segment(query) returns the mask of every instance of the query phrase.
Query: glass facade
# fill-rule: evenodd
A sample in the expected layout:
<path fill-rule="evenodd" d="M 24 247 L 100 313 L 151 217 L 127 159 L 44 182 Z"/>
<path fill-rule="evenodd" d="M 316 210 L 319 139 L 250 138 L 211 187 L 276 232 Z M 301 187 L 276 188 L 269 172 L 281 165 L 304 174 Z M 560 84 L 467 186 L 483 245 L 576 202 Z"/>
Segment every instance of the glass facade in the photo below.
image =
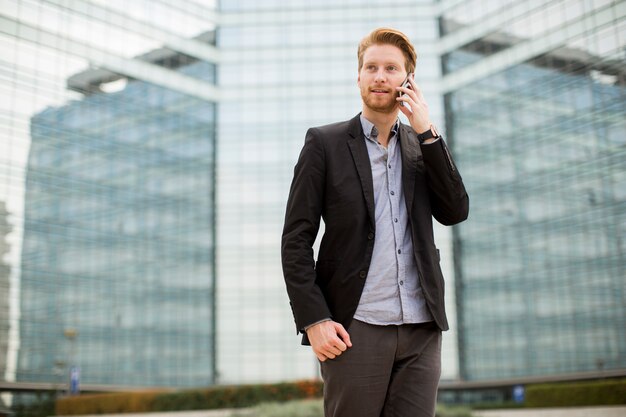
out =
<path fill-rule="evenodd" d="M 20 346 L 17 379 L 23 381 L 49 381 L 53 375 L 49 365 L 68 361 L 80 364 L 86 382 L 102 384 L 126 383 L 171 386 L 208 384 L 212 382 L 213 336 L 213 209 L 215 105 L 142 82 L 131 82 L 122 92 L 92 95 L 58 109 L 49 109 L 36 115 L 32 120 L 30 153 L 27 167 L 24 242 L 22 253 Z M 215 71 L 210 64 L 187 65 L 179 71 L 212 81 Z"/>
<path fill-rule="evenodd" d="M 524 14 L 503 17 L 512 28 L 504 33 L 489 32 L 447 53 L 444 59 L 446 76 L 452 77 L 463 70 L 482 74 L 446 94 L 448 132 L 472 202 L 470 219 L 455 229 L 455 235 L 461 376 L 467 380 L 498 379 L 626 368 L 626 242 L 626 80 L 624 46 L 624 7 L 616 2 L 568 1 L 536 6 L 535 2 L 526 2 Z M 529 39 L 514 32 L 543 12 L 558 17 L 534 36 L 541 37 L 555 26 L 573 25 L 591 16 L 598 22 L 607 14 L 606 24 L 584 28 L 580 35 L 568 35 L 555 47 L 503 69 L 487 70 L 480 67 L 486 62 L 497 68 L 499 56 L 515 53 L 515 47 L 528 48 Z M 488 20 L 490 11 L 480 9 L 475 1 L 474 14 Z M 463 25 L 447 22 L 444 26 L 463 30 Z"/>
<path fill-rule="evenodd" d="M 9 246 L 6 239 L 11 230 L 11 226 L 8 221 L 8 213 L 4 202 L 0 202 L 0 353 L 4 353 L 0 355 L 0 375 L 4 375 L 7 369 L 7 357 L 6 352 L 8 351 L 10 324 L 9 304 L 10 302 L 9 291 L 10 287 L 9 283 L 10 271 L 10 266 L 4 261 L 4 257 L 9 251 Z"/>
<path fill-rule="evenodd" d="M 155 85 L 134 81 L 119 93 L 93 94 L 60 108 L 49 108 L 32 118 L 30 151 L 27 168 L 21 277 L 20 340 L 17 381 L 51 381 L 55 367 L 65 363 L 80 364 L 85 383 L 172 386 L 198 386 L 212 383 L 214 322 L 213 315 L 213 225 L 215 105 Z M 213 82 L 214 66 L 201 62 L 177 70 Z"/>
<path fill-rule="evenodd" d="M 451 330 L 443 335 L 443 380 L 479 380 L 626 368 L 625 270 L 626 195 L 625 2 L 606 0 L 484 0 L 446 1 L 326 0 L 309 3 L 295 0 L 148 1 L 102 0 L 0 0 L 0 254 L 0 379 L 7 382 L 66 382 L 69 365 L 81 367 L 81 384 L 182 387 L 317 378 L 318 364 L 310 349 L 299 345 L 282 278 L 279 246 L 285 206 L 294 165 L 309 127 L 352 118 L 360 109 L 356 51 L 359 40 L 377 26 L 393 26 L 408 34 L 418 51 L 416 78 L 427 99 L 432 120 L 444 131 L 466 183 L 471 201 L 470 219 L 455 229 L 436 226 L 436 240 L 441 252 Z"/>
<path fill-rule="evenodd" d="M 216 83 L 216 62 L 201 57 L 213 52 L 215 34 L 207 23 L 196 25 L 192 3 L 179 2 L 170 7 L 147 4 L 126 7 L 122 2 L 110 2 L 106 5 L 77 1 L 68 9 L 66 2 L 4 1 L 0 40 L 3 90 L 0 149 L 1 198 L 7 198 L 7 211 L 0 216 L 0 254 L 6 253 L 11 270 L 1 267 L 0 321 L 3 380 L 13 382 L 66 383 L 70 366 L 79 366 L 81 385 L 193 387 L 211 385 L 215 380 L 215 188 L 216 99 L 209 94 Z M 161 26 L 150 26 L 150 20 L 160 21 Z M 145 13 L 137 17 L 137 6 Z"/>

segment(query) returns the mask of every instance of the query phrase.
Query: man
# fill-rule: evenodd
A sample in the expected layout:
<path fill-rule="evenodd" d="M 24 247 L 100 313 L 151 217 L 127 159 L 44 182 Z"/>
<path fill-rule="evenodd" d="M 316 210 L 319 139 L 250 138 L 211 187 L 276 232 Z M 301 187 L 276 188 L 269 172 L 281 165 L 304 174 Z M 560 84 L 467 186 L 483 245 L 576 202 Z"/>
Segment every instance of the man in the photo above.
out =
<path fill-rule="evenodd" d="M 444 283 L 439 264 L 439 252 L 433 243 L 432 217 L 445 225 L 457 224 L 467 218 L 469 203 L 461 178 L 445 144 L 430 121 L 427 105 L 421 92 L 411 75 L 415 67 L 416 53 L 408 38 L 396 29 L 379 28 L 363 39 L 358 48 L 358 83 L 362 99 L 362 112 L 351 120 L 309 129 L 296 167 L 288 201 L 282 241 L 282 261 L 285 280 L 298 332 L 304 333 L 303 344 L 310 344 L 320 362 L 324 386 L 324 406 L 326 417 L 433 416 L 440 373 L 441 332 L 448 329 L 444 306 Z M 321 219 L 325 219 L 325 231 L 315 264 L 312 250 Z M 410 127 L 398 121 L 399 110 L 408 117 Z M 410 88 L 400 86 L 408 78 Z"/>

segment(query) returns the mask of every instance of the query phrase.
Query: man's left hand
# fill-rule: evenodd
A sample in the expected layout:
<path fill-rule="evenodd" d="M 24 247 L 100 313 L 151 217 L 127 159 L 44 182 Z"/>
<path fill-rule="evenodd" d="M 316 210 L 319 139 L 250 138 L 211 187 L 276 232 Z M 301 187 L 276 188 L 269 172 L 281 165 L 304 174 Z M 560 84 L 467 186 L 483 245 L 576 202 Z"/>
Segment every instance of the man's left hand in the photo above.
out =
<path fill-rule="evenodd" d="M 412 76 L 408 78 L 411 88 L 401 87 L 396 87 L 397 91 L 404 93 L 401 97 L 396 98 L 400 106 L 400 111 L 407 117 L 412 128 L 419 134 L 425 132 L 430 129 L 431 124 L 429 116 L 428 106 L 424 98 L 422 93 Z M 406 103 L 411 107 L 409 109 L 402 103 Z"/>

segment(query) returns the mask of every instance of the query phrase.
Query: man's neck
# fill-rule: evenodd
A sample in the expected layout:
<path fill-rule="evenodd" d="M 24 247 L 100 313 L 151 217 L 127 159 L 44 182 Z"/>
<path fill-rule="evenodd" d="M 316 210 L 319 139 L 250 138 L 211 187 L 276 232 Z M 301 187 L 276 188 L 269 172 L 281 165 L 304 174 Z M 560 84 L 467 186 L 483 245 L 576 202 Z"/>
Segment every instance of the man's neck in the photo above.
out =
<path fill-rule="evenodd" d="M 362 112 L 363 116 L 372 123 L 373 123 L 378 131 L 378 140 L 381 145 L 385 147 L 387 146 L 389 140 L 389 136 L 392 128 L 396 122 L 398 117 L 398 111 L 394 111 L 390 113 L 385 113 L 373 111 L 370 109 L 364 106 Z"/>

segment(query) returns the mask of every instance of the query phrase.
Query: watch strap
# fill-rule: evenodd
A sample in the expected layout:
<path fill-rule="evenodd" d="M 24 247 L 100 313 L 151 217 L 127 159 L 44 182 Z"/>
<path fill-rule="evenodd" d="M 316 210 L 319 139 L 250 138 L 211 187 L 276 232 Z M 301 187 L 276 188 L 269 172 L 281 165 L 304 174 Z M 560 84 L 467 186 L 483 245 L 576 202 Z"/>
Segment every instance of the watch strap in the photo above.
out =
<path fill-rule="evenodd" d="M 441 137 L 434 125 L 431 124 L 429 129 L 426 131 L 422 133 L 417 135 L 419 142 L 422 143 L 428 139 Z"/>
<path fill-rule="evenodd" d="M 428 139 L 437 137 L 434 133 L 432 129 L 430 129 L 418 135 L 417 136 L 419 141 L 421 142 Z"/>

